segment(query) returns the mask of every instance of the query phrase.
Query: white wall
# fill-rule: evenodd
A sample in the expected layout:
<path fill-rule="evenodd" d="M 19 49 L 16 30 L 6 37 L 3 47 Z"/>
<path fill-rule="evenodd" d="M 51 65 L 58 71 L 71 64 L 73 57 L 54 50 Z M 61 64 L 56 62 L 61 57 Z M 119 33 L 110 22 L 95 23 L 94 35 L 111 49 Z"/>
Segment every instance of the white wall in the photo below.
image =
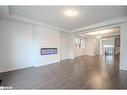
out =
<path fill-rule="evenodd" d="M 85 41 L 85 48 L 76 48 L 75 46 L 75 57 L 77 57 L 85 55 L 94 56 L 99 54 L 99 40 L 95 38 L 86 38 Z"/>
<path fill-rule="evenodd" d="M 37 25 L 30 24 L 23 22 L 10 20 L 4 19 L 0 19 L 0 72 L 2 72 L 14 70 L 28 67 L 35 66 L 41 66 L 58 62 L 60 61 L 60 32 L 49 28 Z M 58 54 L 53 55 L 49 55 L 41 56 L 40 53 L 40 49 L 42 48 L 58 48 Z M 65 46 L 64 49 L 64 50 L 66 53 L 62 54 L 63 58 L 67 58 L 67 50 L 67 46 Z M 62 40 L 67 41 L 65 36 L 65 38 L 62 38 Z M 62 45 L 62 46 L 66 45 L 66 44 L 67 43 L 63 43 L 65 45 Z"/>
<path fill-rule="evenodd" d="M 76 48 L 75 46 L 75 57 L 77 57 L 85 55 L 85 48 Z"/>
<path fill-rule="evenodd" d="M 95 48 L 96 50 L 95 44 L 96 38 L 87 38 L 86 41 L 85 54 L 85 55 L 94 56 L 95 54 Z"/>
<path fill-rule="evenodd" d="M 96 37 L 95 42 L 95 55 L 100 55 L 100 39 L 97 39 Z"/>
<path fill-rule="evenodd" d="M 120 69 L 125 70 L 127 70 L 127 23 L 123 24 L 121 26 L 121 31 L 120 34 L 121 32 L 120 37 Z"/>
<path fill-rule="evenodd" d="M 50 29 L 42 27 L 43 26 L 37 26 L 36 24 L 35 29 L 35 50 L 37 58 L 36 57 L 37 61 L 36 66 L 41 66 L 49 64 L 55 63 L 60 61 L 60 32 L 55 30 Z M 57 54 L 49 55 L 45 55 L 41 56 L 40 53 L 40 49 L 42 48 L 56 48 L 58 49 L 58 53 Z"/>
<path fill-rule="evenodd" d="M 18 22 L 0 19 L 0 72 L 3 72 L 17 69 L 24 68 L 28 67 L 33 66 L 33 62 L 32 49 L 33 37 L 32 39 L 33 33 L 33 26 L 29 24 Z"/>
<path fill-rule="evenodd" d="M 68 59 L 69 55 L 68 57 L 69 51 L 68 52 L 69 48 L 69 34 L 67 33 L 61 32 L 61 34 L 60 39 L 61 37 L 60 42 L 60 60 L 63 60 Z"/>
<path fill-rule="evenodd" d="M 75 57 L 75 35 L 73 34 L 69 34 L 69 41 L 68 39 L 69 44 L 68 47 L 69 45 L 68 50 L 68 58 L 70 59 L 74 59 Z"/>

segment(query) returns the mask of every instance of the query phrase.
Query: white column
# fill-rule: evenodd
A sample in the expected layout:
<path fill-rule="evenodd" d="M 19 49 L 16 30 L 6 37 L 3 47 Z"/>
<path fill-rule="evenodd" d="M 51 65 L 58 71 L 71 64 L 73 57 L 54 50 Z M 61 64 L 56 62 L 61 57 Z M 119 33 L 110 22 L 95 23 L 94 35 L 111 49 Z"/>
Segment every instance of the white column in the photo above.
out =
<path fill-rule="evenodd" d="M 127 70 L 127 23 L 123 23 L 125 24 L 121 24 L 121 29 L 120 34 L 121 32 L 120 37 L 120 69 L 123 70 Z"/>
<path fill-rule="evenodd" d="M 75 35 L 74 34 L 70 34 L 69 36 L 69 40 L 68 51 L 68 58 L 70 59 L 74 59 L 74 47 L 75 43 L 74 45 Z"/>

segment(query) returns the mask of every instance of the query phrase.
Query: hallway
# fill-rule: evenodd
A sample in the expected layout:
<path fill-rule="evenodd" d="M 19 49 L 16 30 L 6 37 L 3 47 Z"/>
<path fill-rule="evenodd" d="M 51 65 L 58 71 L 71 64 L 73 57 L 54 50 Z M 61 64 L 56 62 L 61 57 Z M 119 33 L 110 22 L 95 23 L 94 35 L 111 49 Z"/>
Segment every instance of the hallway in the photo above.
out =
<path fill-rule="evenodd" d="M 0 74 L 0 78 L 3 80 L 1 85 L 4 85 L 13 86 L 13 89 L 112 89 L 127 88 L 127 81 L 126 83 L 127 77 L 127 72 L 125 71 L 119 70 L 119 61 L 117 57 L 114 61 L 108 59 L 104 60 L 98 56 L 91 57 L 89 56 L 82 56 L 77 58 L 73 60 L 65 60 L 60 63 L 53 64 L 39 67 L 35 68 L 33 67 L 25 69 L 19 70 L 3 73 Z"/>

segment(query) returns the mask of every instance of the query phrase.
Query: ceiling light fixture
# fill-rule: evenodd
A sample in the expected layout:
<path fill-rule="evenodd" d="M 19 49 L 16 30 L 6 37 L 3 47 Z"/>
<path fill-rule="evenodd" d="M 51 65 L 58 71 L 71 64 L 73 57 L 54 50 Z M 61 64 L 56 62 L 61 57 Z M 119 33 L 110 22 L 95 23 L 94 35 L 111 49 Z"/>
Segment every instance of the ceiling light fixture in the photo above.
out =
<path fill-rule="evenodd" d="M 72 17 L 73 16 L 75 16 L 79 13 L 75 10 L 66 10 L 64 13 L 64 15 Z"/>

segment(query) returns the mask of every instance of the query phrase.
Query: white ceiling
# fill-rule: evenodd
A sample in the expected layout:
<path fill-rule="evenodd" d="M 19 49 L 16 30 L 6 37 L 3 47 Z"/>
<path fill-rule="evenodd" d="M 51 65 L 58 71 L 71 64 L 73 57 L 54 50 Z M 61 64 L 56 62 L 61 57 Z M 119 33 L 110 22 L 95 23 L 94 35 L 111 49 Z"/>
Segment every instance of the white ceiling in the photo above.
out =
<path fill-rule="evenodd" d="M 79 28 L 94 24 L 108 20 L 109 20 L 121 17 L 127 16 L 127 7 L 123 6 L 9 6 L 9 10 L 10 14 L 18 15 L 34 19 L 35 20 L 37 20 L 47 24 L 52 25 L 57 27 L 62 28 L 69 31 Z M 68 9 L 75 9 L 79 14 L 75 17 L 68 17 L 64 15 L 64 11 Z"/>

